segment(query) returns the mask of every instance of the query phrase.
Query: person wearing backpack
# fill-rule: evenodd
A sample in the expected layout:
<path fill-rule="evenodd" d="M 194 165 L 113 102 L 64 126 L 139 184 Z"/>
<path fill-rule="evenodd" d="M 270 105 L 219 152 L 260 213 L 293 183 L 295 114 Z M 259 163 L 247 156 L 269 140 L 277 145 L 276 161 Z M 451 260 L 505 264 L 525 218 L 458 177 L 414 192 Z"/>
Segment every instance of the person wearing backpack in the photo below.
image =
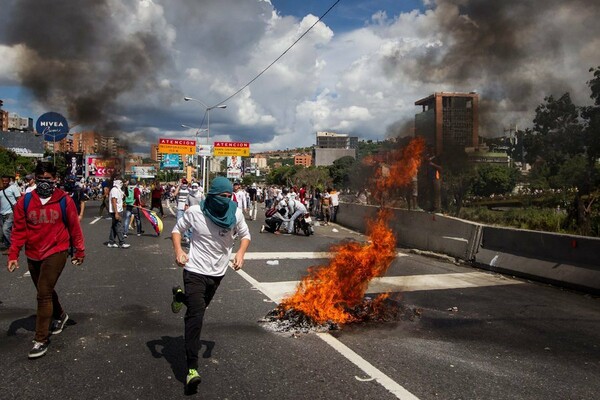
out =
<path fill-rule="evenodd" d="M 9 248 L 11 243 L 11 234 L 13 223 L 14 213 L 13 215 L 13 210 L 18 198 L 22 195 L 17 185 L 11 183 L 11 177 L 4 175 L 6 176 L 2 176 L 2 189 L 0 192 L 0 211 L 2 222 L 2 237 L 0 237 L 0 241 L 3 241 Z M 2 250 L 4 255 L 8 254 L 8 250 Z"/>
<path fill-rule="evenodd" d="M 27 356 L 32 359 L 43 356 L 48 350 L 50 335 L 56 335 L 62 331 L 69 317 L 62 307 L 57 294 L 54 288 L 65 266 L 70 247 L 74 246 L 73 265 L 79 265 L 84 261 L 85 255 L 84 240 L 75 203 L 67 193 L 56 187 L 56 167 L 48 162 L 39 162 L 35 168 L 36 190 L 20 198 L 14 208 L 14 223 L 12 233 L 12 241 L 9 250 L 7 269 L 12 272 L 19 267 L 18 260 L 21 249 L 25 246 L 28 269 L 37 291 L 36 330 L 32 348 Z"/>

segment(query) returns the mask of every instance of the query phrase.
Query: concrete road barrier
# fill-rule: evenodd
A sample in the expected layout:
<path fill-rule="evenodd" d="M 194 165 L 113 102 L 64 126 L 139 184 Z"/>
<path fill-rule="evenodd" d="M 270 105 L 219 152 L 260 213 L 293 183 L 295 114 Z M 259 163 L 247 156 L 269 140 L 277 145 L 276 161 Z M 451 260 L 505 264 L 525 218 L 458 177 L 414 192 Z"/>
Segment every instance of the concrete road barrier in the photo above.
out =
<path fill-rule="evenodd" d="M 469 262 L 473 265 L 482 268 L 551 283 L 567 287 L 594 293 L 600 293 L 600 239 L 588 237 L 488 226 L 437 214 L 399 209 L 392 209 L 392 217 L 389 225 L 396 235 L 399 246 L 444 254 Z M 364 233 L 366 229 L 366 221 L 375 217 L 380 207 L 341 203 L 337 215 L 337 222 L 342 225 Z"/>

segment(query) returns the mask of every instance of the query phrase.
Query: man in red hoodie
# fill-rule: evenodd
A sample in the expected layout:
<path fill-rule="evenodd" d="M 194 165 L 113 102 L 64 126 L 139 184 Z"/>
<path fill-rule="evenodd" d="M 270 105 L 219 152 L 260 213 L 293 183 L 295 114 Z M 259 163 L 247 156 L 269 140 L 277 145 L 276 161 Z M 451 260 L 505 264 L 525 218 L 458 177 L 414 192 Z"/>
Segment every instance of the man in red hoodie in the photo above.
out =
<path fill-rule="evenodd" d="M 65 265 L 70 247 L 74 246 L 73 264 L 80 265 L 84 259 L 84 240 L 75 203 L 67 193 L 56 187 L 56 167 L 47 162 L 39 162 L 35 170 L 36 188 L 29 196 L 21 196 L 14 208 L 14 220 L 7 266 L 9 273 L 19 268 L 18 261 L 21 248 L 25 246 L 28 268 L 37 291 L 37 311 L 34 344 L 28 355 L 30 359 L 41 357 L 47 352 L 50 335 L 62 332 L 69 315 L 63 310 L 54 287 Z"/>

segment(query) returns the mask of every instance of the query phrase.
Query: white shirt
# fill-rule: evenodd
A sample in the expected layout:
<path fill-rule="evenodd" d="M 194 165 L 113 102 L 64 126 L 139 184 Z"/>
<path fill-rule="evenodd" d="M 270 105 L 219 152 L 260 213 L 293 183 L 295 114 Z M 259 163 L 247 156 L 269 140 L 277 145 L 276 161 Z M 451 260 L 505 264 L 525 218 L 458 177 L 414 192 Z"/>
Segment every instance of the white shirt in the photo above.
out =
<path fill-rule="evenodd" d="M 335 192 L 330 194 L 331 200 L 331 205 L 334 206 L 339 206 L 339 199 L 338 192 Z"/>
<path fill-rule="evenodd" d="M 179 190 L 177 198 L 177 209 L 180 210 L 184 210 L 189 193 L 189 189 L 186 185 L 186 188 L 181 187 Z"/>
<path fill-rule="evenodd" d="M 243 209 L 247 209 L 248 207 L 248 197 L 246 192 L 242 189 L 241 189 L 234 193 L 238 206 L 238 208 Z"/>
<path fill-rule="evenodd" d="M 293 215 L 295 212 L 299 212 L 306 213 L 307 211 L 306 207 L 300 201 L 292 199 L 288 200 L 288 205 L 289 215 Z"/>
<path fill-rule="evenodd" d="M 224 276 L 231 256 L 235 238 L 239 236 L 242 239 L 252 239 L 241 208 L 236 209 L 236 224 L 232 229 L 228 229 L 217 226 L 214 222 L 204 215 L 199 205 L 195 205 L 188 208 L 185 212 L 182 218 L 179 219 L 172 232 L 181 234 L 190 228 L 192 232 L 189 255 L 189 259 L 184 268 L 191 272 L 211 276 Z"/>
<path fill-rule="evenodd" d="M 109 197 L 109 213 L 114 213 L 112 199 L 116 197 L 116 201 L 117 209 L 116 211 L 120 213 L 123 212 L 123 193 L 119 188 L 115 187 L 114 187 L 110 190 Z"/>

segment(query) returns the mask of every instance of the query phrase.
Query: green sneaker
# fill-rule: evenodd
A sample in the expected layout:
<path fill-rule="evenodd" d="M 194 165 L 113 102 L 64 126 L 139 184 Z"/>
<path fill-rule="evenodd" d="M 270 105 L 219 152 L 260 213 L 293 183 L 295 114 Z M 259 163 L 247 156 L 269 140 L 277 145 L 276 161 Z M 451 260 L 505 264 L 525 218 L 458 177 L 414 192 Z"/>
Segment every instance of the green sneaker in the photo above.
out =
<path fill-rule="evenodd" d="M 179 313 L 183 307 L 184 303 L 178 300 L 178 294 L 180 298 L 183 296 L 183 288 L 182 290 L 180 286 L 176 286 L 172 288 L 173 297 L 171 305 L 171 309 L 173 313 Z"/>
<path fill-rule="evenodd" d="M 196 369 L 189 369 L 188 374 L 186 380 L 186 386 L 189 392 L 194 392 L 197 388 L 197 387 L 201 382 L 201 378 Z"/>

